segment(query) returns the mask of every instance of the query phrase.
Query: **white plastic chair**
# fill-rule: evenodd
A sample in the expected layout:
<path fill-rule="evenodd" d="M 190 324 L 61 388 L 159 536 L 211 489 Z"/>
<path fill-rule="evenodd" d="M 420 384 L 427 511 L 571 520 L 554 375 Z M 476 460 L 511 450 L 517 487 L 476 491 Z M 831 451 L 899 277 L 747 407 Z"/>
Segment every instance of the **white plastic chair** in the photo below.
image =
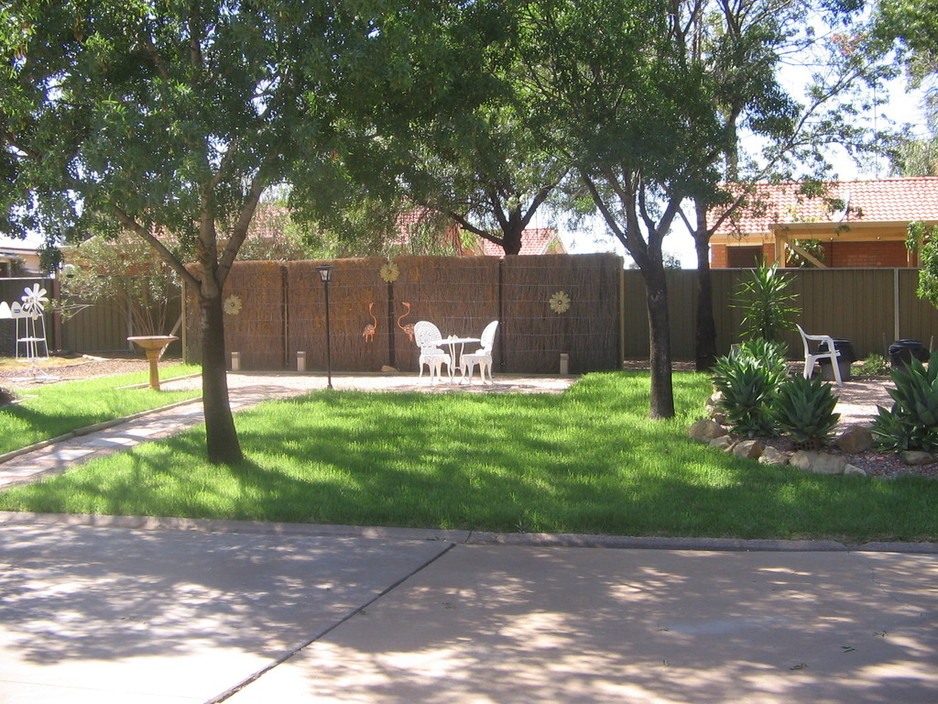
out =
<path fill-rule="evenodd" d="M 443 340 L 441 332 L 433 323 L 426 321 L 420 321 L 414 324 L 414 340 L 420 350 L 419 361 L 419 377 L 422 377 L 424 365 L 428 367 L 432 384 L 434 378 L 440 378 L 442 373 L 442 365 L 447 365 L 451 378 L 453 370 L 453 363 L 450 355 L 439 346 Z"/>
<path fill-rule="evenodd" d="M 461 374 L 464 379 L 468 376 L 469 383 L 471 384 L 475 366 L 478 364 L 482 382 L 485 383 L 485 374 L 487 369 L 490 383 L 493 383 L 492 372 L 492 349 L 494 345 L 496 333 L 499 321 L 492 321 L 486 326 L 481 335 L 480 342 L 480 349 L 470 353 L 465 353 L 460 356 L 460 368 Z"/>
<path fill-rule="evenodd" d="M 804 348 L 805 361 L 804 378 L 810 378 L 818 361 L 822 359 L 829 359 L 833 368 L 834 376 L 838 385 L 843 385 L 838 359 L 840 351 L 836 349 L 832 336 L 826 335 L 808 335 L 799 324 L 795 324 L 801 336 Z M 826 343 L 827 351 L 812 352 L 809 342 Z"/>

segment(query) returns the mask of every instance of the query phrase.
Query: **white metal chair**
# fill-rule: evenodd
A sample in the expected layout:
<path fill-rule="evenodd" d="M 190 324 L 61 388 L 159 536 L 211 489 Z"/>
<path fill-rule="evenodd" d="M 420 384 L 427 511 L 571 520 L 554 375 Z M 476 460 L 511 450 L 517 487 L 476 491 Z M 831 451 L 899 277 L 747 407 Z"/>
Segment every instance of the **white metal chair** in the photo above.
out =
<path fill-rule="evenodd" d="M 808 335 L 799 324 L 795 324 L 801 336 L 804 348 L 805 361 L 804 378 L 810 378 L 818 361 L 822 359 L 830 360 L 835 378 L 838 385 L 843 385 L 838 359 L 841 352 L 835 348 L 833 338 L 828 335 Z M 820 343 L 826 343 L 826 350 L 813 352 L 811 348 L 810 342 L 817 342 L 820 349 Z"/>
<path fill-rule="evenodd" d="M 475 366 L 478 364 L 482 382 L 485 383 L 485 372 L 488 371 L 489 382 L 493 383 L 492 372 L 492 351 L 499 322 L 497 320 L 489 323 L 482 332 L 480 340 L 480 349 L 470 353 L 465 353 L 460 356 L 460 368 L 461 374 L 464 379 L 468 376 L 469 382 L 471 384 Z"/>
<path fill-rule="evenodd" d="M 439 346 L 443 340 L 440 330 L 432 323 L 428 321 L 420 321 L 414 324 L 414 340 L 420 350 L 419 361 L 419 377 L 422 377 L 424 365 L 429 369 L 431 384 L 435 377 L 439 378 L 442 373 L 442 365 L 447 365 L 451 378 L 453 370 L 453 362 L 451 356 Z"/>

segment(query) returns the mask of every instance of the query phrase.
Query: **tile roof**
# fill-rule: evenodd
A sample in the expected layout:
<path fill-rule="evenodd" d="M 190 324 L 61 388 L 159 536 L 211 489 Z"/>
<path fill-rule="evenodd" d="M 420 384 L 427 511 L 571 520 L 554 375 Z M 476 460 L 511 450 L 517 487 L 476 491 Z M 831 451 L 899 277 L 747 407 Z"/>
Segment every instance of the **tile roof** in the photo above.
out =
<path fill-rule="evenodd" d="M 518 255 L 538 255 L 552 253 L 562 253 L 566 251 L 554 228 L 526 228 L 522 233 L 522 245 Z M 504 249 L 500 246 L 480 238 L 483 256 L 504 256 Z"/>
<path fill-rule="evenodd" d="M 829 182 L 830 197 L 840 199 L 847 204 L 847 212 L 834 212 L 825 198 L 809 198 L 798 193 L 800 183 L 760 184 L 754 198 L 762 201 L 761 206 L 751 207 L 736 218 L 721 225 L 717 232 L 724 235 L 733 232 L 756 233 L 770 232 L 770 225 L 778 223 L 835 222 L 906 222 L 918 220 L 938 221 L 938 177 L 919 177 Z"/>

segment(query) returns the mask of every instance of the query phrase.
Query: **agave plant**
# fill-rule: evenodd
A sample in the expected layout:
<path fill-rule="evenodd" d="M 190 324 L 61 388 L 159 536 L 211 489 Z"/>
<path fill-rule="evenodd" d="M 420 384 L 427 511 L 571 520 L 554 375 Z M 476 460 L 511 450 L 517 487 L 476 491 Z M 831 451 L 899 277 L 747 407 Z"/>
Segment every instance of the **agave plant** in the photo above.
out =
<path fill-rule="evenodd" d="M 774 423 L 769 412 L 769 406 L 779 380 L 773 370 L 759 361 L 746 355 L 736 353 L 718 359 L 714 367 L 713 384 L 723 394 L 719 406 L 726 416 L 732 432 L 750 437 L 770 435 L 774 434 Z"/>
<path fill-rule="evenodd" d="M 878 415 L 872 426 L 872 432 L 879 446 L 888 449 L 901 450 L 922 450 L 930 452 L 938 450 L 938 352 L 932 354 L 927 367 L 913 357 L 907 367 L 893 370 L 890 375 L 895 387 L 887 389 L 894 402 L 890 411 L 878 406 Z"/>
<path fill-rule="evenodd" d="M 779 388 L 772 402 L 771 415 L 779 431 L 790 438 L 796 445 L 808 449 L 816 449 L 825 443 L 839 420 L 840 415 L 834 412 L 837 400 L 829 384 L 824 383 L 819 379 L 806 379 L 800 375 L 785 381 Z"/>

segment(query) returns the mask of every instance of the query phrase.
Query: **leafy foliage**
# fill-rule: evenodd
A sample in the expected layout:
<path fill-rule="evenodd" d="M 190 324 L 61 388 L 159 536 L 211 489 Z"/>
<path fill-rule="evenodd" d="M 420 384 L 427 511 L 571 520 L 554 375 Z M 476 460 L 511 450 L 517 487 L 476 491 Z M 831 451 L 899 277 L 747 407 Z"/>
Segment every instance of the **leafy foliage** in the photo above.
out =
<path fill-rule="evenodd" d="M 798 444 L 816 446 L 820 446 L 826 441 L 839 420 L 839 414 L 833 412 L 838 400 L 829 385 L 818 379 L 806 379 L 802 376 L 797 375 L 784 381 L 779 387 L 772 401 L 771 414 L 778 430 Z"/>
<path fill-rule="evenodd" d="M 782 342 L 782 332 L 792 329 L 800 309 L 792 304 L 798 296 L 787 291 L 790 281 L 786 276 L 779 274 L 776 267 L 763 264 L 752 271 L 751 279 L 742 283 L 737 293 L 735 307 L 746 310 L 742 323 L 743 328 L 741 334 L 745 338 L 760 338 L 775 342 Z"/>
<path fill-rule="evenodd" d="M 920 266 L 918 280 L 917 295 L 921 298 L 928 301 L 934 306 L 938 307 L 938 226 L 930 226 L 923 222 L 917 221 L 909 224 L 906 242 L 908 248 L 918 254 Z"/>
<path fill-rule="evenodd" d="M 889 369 L 889 365 L 886 359 L 882 355 L 874 354 L 870 354 L 859 366 L 856 371 L 857 375 L 862 376 L 881 376 L 886 375 Z"/>
<path fill-rule="evenodd" d="M 878 414 L 872 426 L 872 432 L 879 446 L 897 451 L 912 450 L 938 451 L 938 353 L 933 353 L 926 367 L 914 357 L 907 366 L 892 370 L 890 375 L 895 387 L 887 390 L 895 402 L 890 410 L 878 406 Z"/>
<path fill-rule="evenodd" d="M 168 334 L 168 312 L 171 301 L 180 297 L 179 281 L 174 271 L 162 261 L 146 242 L 127 233 L 122 233 L 112 241 L 99 237 L 90 239 L 63 252 L 65 264 L 62 278 L 62 311 L 67 317 L 79 310 L 69 305 L 91 303 L 116 309 L 133 324 L 133 335 L 157 335 Z"/>

